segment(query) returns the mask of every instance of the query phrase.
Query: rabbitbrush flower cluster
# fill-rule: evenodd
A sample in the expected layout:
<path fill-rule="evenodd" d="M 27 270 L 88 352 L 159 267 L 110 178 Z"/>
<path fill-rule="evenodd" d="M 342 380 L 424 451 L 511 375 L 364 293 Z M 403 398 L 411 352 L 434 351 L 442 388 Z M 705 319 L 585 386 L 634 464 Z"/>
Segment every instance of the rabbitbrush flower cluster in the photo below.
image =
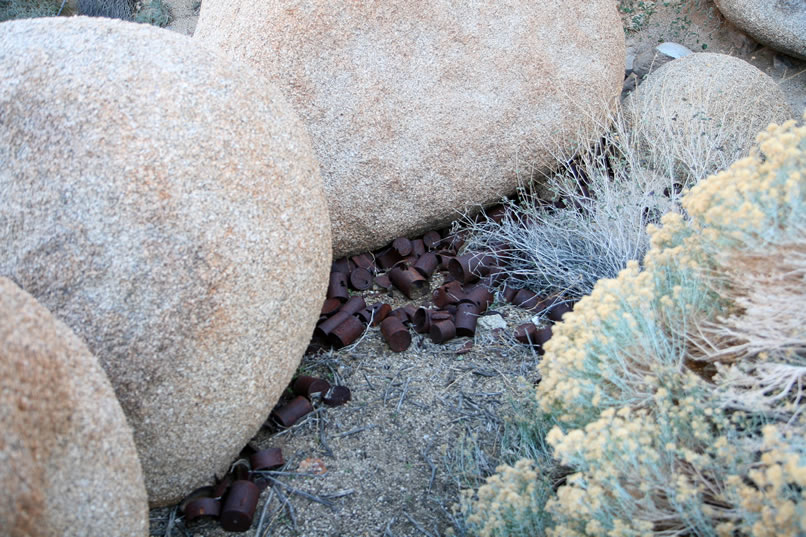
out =
<path fill-rule="evenodd" d="M 633 261 L 614 279 L 602 280 L 556 328 L 540 368 L 535 424 L 551 430 L 545 437 L 547 458 L 503 467 L 463 503 L 469 525 L 480 537 L 546 534 L 553 537 L 596 535 L 612 537 L 674 535 L 716 536 L 794 536 L 806 534 L 806 420 L 803 389 L 806 382 L 806 127 L 789 122 L 762 131 L 750 156 L 693 187 L 683 200 L 684 214 L 668 213 L 658 226 L 650 226 L 651 247 L 642 264 Z"/>

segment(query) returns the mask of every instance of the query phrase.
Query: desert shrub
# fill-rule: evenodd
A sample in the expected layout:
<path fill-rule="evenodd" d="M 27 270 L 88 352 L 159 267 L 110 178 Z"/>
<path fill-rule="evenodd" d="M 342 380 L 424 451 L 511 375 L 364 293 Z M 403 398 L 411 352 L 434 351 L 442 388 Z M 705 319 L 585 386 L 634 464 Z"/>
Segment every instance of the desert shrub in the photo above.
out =
<path fill-rule="evenodd" d="M 55 16 L 60 13 L 63 4 L 62 0 L 0 0 L 0 22 L 17 19 Z"/>
<path fill-rule="evenodd" d="M 117 18 L 124 20 L 131 20 L 133 12 L 131 0 L 78 0 L 77 5 L 77 10 L 80 15 L 99 17 Z"/>
<path fill-rule="evenodd" d="M 657 223 L 663 213 L 680 212 L 680 199 L 685 188 L 692 186 L 722 165 L 718 152 L 699 152 L 689 145 L 702 146 L 702 139 L 677 138 L 666 144 L 646 145 L 642 122 L 618 113 L 607 119 L 607 125 L 596 125 L 595 130 L 604 133 L 598 143 L 564 151 L 559 148 L 549 148 L 559 165 L 555 170 L 544 175 L 539 182 L 522 187 L 517 198 L 502 200 L 508 210 L 501 221 L 486 217 L 463 222 L 470 232 L 467 249 L 490 254 L 506 267 L 510 281 L 544 295 L 560 294 L 576 299 L 591 293 L 598 280 L 615 277 L 632 260 L 641 261 L 649 247 L 648 223 Z M 680 174 L 676 164 L 680 154 L 702 154 L 702 163 Z M 711 141 L 715 144 L 721 143 L 722 138 L 714 137 Z M 583 134 L 579 139 L 592 139 L 591 135 Z"/>
<path fill-rule="evenodd" d="M 160 27 L 166 27 L 172 22 L 173 17 L 169 7 L 161 0 L 150 0 L 145 3 L 135 16 L 135 22 L 149 24 Z"/>
<path fill-rule="evenodd" d="M 658 226 L 649 226 L 650 247 L 642 266 L 633 261 L 613 279 L 604 279 L 556 326 L 539 369 L 543 378 L 537 389 L 534 431 L 553 427 L 543 438 L 543 454 L 536 460 L 505 467 L 462 501 L 469 525 L 478 535 L 623 536 L 658 535 L 737 536 L 803 535 L 806 531 L 806 430 L 803 385 L 806 380 L 806 127 L 789 122 L 763 131 L 751 155 L 693 187 L 682 200 L 683 213 L 668 213 Z M 567 467 L 563 481 L 546 480 L 558 467 Z"/>

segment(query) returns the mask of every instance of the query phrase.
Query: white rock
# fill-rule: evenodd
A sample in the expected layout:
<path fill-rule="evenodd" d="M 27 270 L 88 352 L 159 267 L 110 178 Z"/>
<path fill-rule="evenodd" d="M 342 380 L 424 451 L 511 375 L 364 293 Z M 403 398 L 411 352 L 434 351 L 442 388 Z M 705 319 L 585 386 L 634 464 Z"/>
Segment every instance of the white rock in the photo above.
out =
<path fill-rule="evenodd" d="M 655 50 L 664 55 L 672 59 L 678 59 L 693 53 L 691 50 L 684 46 L 673 42 L 664 42 L 655 47 Z"/>
<path fill-rule="evenodd" d="M 508 325 L 501 315 L 497 314 L 490 315 L 484 315 L 478 318 L 477 327 L 483 330 L 506 329 Z"/>

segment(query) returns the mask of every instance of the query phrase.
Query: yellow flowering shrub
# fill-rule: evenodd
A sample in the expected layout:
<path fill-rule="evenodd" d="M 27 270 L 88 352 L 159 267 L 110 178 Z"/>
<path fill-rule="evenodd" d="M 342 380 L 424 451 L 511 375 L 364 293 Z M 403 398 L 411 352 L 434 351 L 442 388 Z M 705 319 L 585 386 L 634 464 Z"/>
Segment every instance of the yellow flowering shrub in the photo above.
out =
<path fill-rule="evenodd" d="M 543 378 L 536 391 L 538 428 L 551 431 L 545 436 L 546 457 L 537 463 L 526 461 L 503 468 L 464 502 L 469 527 L 483 537 L 544 534 L 553 537 L 691 535 L 722 537 L 744 535 L 760 537 L 806 535 L 806 246 L 806 127 L 789 122 L 764 130 L 750 156 L 693 187 L 683 199 L 684 214 L 670 213 L 649 230 L 652 245 L 641 266 L 633 261 L 615 279 L 603 280 L 556 326 L 539 369 Z M 517 523 L 529 519 L 532 526 Z"/>

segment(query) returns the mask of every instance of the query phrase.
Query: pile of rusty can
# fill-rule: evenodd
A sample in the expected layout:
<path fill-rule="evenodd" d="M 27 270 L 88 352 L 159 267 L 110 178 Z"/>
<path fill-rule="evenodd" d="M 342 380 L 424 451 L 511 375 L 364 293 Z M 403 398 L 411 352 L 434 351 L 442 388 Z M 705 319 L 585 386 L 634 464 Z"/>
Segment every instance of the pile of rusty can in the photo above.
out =
<path fill-rule="evenodd" d="M 264 473 L 282 467 L 285 463 L 280 448 L 272 448 L 255 451 L 247 447 L 225 476 L 217 480 L 215 485 L 202 487 L 190 493 L 179 505 L 179 511 L 183 514 L 185 522 L 189 523 L 206 518 L 218 520 L 222 529 L 229 532 L 245 532 L 251 527 L 260 494 L 270 484 Z M 324 379 L 308 376 L 300 376 L 294 380 L 270 415 L 271 423 L 280 427 L 289 427 L 314 410 L 313 401 L 319 398 L 326 406 L 339 406 L 351 400 L 351 392 L 346 386 L 332 386 Z"/>
<path fill-rule="evenodd" d="M 277 448 L 270 448 L 254 452 L 235 462 L 228 473 L 217 481 L 215 485 L 202 487 L 193 491 L 179 503 L 179 512 L 183 514 L 186 524 L 203 519 L 215 519 L 226 532 L 244 532 L 250 529 L 261 492 L 267 488 L 269 481 L 259 473 L 272 470 L 282 467 L 285 464 L 281 450 Z"/>
<path fill-rule="evenodd" d="M 503 297 L 507 302 L 524 309 L 537 313 L 543 313 L 550 323 L 559 322 L 565 314 L 573 309 L 573 303 L 560 297 L 543 297 L 526 288 L 517 289 L 505 286 L 502 293 Z M 515 331 L 514 338 L 521 343 L 534 346 L 539 354 L 543 354 L 543 345 L 552 337 L 552 324 L 540 328 L 531 321 L 518 326 Z"/>
<path fill-rule="evenodd" d="M 541 297 L 529 290 L 501 285 L 506 277 L 506 271 L 499 261 L 506 248 L 489 254 L 476 252 L 457 254 L 465 241 L 461 233 L 447 234 L 431 231 L 418 238 L 410 239 L 401 237 L 379 251 L 338 259 L 333 263 L 327 295 L 314 335 L 314 342 L 321 346 L 344 347 L 355 342 L 367 328 L 380 326 L 382 336 L 392 350 L 400 353 L 411 345 L 410 328 L 427 335 L 436 343 L 444 343 L 456 337 L 474 337 L 478 317 L 483 315 L 494 300 L 493 288 L 501 288 L 505 301 L 531 311 L 548 313 L 548 320 L 559 320 L 563 314 L 571 309 L 569 301 L 556 297 Z M 360 293 L 374 287 L 389 291 L 394 287 L 411 300 L 420 301 L 422 306 L 411 304 L 395 309 L 381 301 L 368 306 Z M 514 335 L 518 341 L 536 346 L 541 353 L 542 346 L 551 334 L 551 327 L 540 329 L 530 322 L 518 327 Z M 444 274 L 444 283 L 429 296 L 429 281 L 436 272 Z M 499 207 L 488 211 L 488 217 L 502 219 L 505 211 Z"/>
<path fill-rule="evenodd" d="M 290 387 L 285 391 L 280 400 L 271 413 L 270 420 L 281 428 L 291 427 L 303 417 L 314 410 L 313 401 L 318 398 L 327 406 L 338 406 L 346 403 L 351 400 L 351 393 L 348 387 L 342 386 L 331 386 L 329 382 L 320 378 L 308 376 L 299 376 L 292 382 Z"/>
<path fill-rule="evenodd" d="M 398 238 L 387 247 L 374 253 L 365 253 L 335 261 L 332 268 L 327 296 L 314 335 L 314 341 L 338 348 L 349 345 L 358 339 L 368 326 L 379 326 L 383 337 L 393 352 L 405 351 L 412 341 L 409 327 L 413 326 L 417 332 L 430 334 L 433 341 L 442 343 L 456 336 L 474 336 L 477 319 L 493 301 L 494 296 L 490 290 L 500 281 L 504 274 L 493 256 L 472 253 L 456 255 L 463 242 L 462 236 L 454 234 L 443 237 L 439 232 L 431 231 L 416 239 Z M 395 309 L 388 304 L 379 302 L 369 306 L 360 294 L 351 295 L 350 290 L 361 292 L 376 286 L 385 290 L 397 289 L 410 300 L 427 299 L 430 290 L 429 279 L 438 271 L 445 273 L 445 284 L 435 291 L 432 297 L 436 310 L 411 304 Z"/>

